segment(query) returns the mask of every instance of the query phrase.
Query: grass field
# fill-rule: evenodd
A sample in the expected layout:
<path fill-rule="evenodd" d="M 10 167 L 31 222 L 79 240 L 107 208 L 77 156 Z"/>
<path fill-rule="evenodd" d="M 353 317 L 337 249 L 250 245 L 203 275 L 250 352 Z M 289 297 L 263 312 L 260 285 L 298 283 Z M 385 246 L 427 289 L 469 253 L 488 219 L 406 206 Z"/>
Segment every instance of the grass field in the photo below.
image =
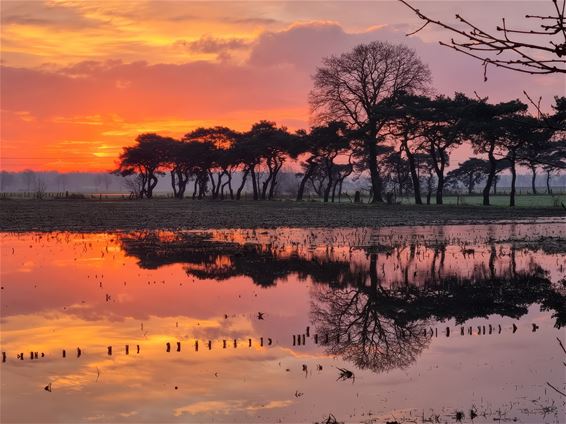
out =
<path fill-rule="evenodd" d="M 0 200 L 0 231 L 8 232 L 35 231 L 98 231 L 164 229 L 247 228 L 298 227 L 381 227 L 386 226 L 490 223 L 497 221 L 513 221 L 546 217 L 566 217 L 566 211 L 561 207 L 519 207 L 513 208 L 497 206 L 443 205 L 376 205 L 345 203 L 339 204 L 326 204 L 319 202 L 271 201 L 206 201 L 182 200 L 161 198 L 148 200 Z"/>
<path fill-rule="evenodd" d="M 544 194 L 536 195 L 532 195 L 517 195 L 515 199 L 517 207 L 559 207 L 562 201 L 566 205 L 566 194 L 550 195 Z M 470 196 L 443 196 L 444 204 L 449 205 L 482 205 L 483 201 L 483 197 L 480 195 L 474 195 Z M 505 194 L 506 195 L 494 195 L 490 196 L 490 202 L 492 206 L 498 206 L 509 207 L 509 196 Z M 407 204 L 414 204 L 414 199 L 410 198 L 402 198 L 400 203 Z M 434 203 L 434 198 L 430 200 Z"/>

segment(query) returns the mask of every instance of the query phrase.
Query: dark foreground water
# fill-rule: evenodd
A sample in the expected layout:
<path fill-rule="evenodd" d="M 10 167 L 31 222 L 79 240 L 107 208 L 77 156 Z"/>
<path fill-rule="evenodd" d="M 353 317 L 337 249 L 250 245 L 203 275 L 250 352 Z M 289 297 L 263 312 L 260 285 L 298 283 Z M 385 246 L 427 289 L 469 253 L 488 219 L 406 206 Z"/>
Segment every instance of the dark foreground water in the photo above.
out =
<path fill-rule="evenodd" d="M 565 398 L 547 384 L 565 392 L 565 353 L 558 344 L 565 339 L 566 221 L 506 225 L 314 230 L 297 229 L 89 234 L 1 234 L 1 350 L 7 355 L 1 365 L 1 422 L 13 422 L 323 422 L 329 418 L 347 422 L 482 422 L 565 423 Z"/>

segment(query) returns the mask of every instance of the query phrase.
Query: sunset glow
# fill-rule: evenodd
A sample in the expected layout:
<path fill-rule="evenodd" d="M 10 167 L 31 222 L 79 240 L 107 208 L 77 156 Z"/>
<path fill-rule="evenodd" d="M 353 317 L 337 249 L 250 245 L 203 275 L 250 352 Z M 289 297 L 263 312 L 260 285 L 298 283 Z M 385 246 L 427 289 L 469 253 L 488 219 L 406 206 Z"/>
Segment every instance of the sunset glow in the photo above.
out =
<path fill-rule="evenodd" d="M 103 171 L 115 168 L 115 160 L 122 146 L 131 144 L 138 133 L 151 131 L 178 137 L 199 126 L 224 125 L 241 131 L 261 119 L 273 120 L 294 130 L 309 127 L 308 92 L 312 86 L 311 77 L 322 57 L 343 52 L 362 41 L 385 40 L 407 43 L 431 66 L 435 86 L 439 92 L 451 94 L 455 91 L 489 93 L 490 99 L 519 98 L 525 88 L 549 105 L 553 95 L 564 91 L 564 78 L 550 76 L 526 78 L 522 75 L 503 74 L 494 70 L 485 84 L 482 80 L 481 67 L 475 62 L 439 47 L 436 42 L 438 31 L 423 32 L 409 39 L 404 34 L 418 25 L 417 19 L 395 2 L 296 2 L 240 3 L 167 1 L 163 2 L 2 1 L 1 138 L 1 168 L 12 172 L 24 169 L 71 171 Z M 429 10 L 449 16 L 453 8 L 428 2 Z M 492 6 L 493 15 L 515 12 L 502 2 Z M 460 8 L 473 17 L 482 11 L 458 1 Z M 525 2 L 526 10 L 535 7 L 534 3 Z"/>

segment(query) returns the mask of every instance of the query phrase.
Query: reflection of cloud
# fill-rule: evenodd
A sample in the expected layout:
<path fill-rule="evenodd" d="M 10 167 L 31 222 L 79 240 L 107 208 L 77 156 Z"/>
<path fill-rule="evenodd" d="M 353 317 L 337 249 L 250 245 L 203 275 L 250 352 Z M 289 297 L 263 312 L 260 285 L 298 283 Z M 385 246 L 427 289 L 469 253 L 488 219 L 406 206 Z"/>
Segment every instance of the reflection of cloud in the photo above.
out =
<path fill-rule="evenodd" d="M 272 400 L 262 404 L 253 403 L 235 400 L 230 400 L 226 401 L 203 401 L 197 402 L 178 408 L 174 409 L 174 415 L 179 416 L 186 414 L 213 413 L 226 415 L 238 411 L 256 411 L 264 409 L 270 409 L 283 408 L 291 405 L 294 401 L 290 400 Z"/>

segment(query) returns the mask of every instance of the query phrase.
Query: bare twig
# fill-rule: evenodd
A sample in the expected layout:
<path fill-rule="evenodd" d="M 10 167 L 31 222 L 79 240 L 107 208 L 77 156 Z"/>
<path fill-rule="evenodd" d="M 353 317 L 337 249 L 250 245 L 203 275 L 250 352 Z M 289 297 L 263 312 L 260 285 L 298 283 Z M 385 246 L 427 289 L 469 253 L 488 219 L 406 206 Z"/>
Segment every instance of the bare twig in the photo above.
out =
<path fill-rule="evenodd" d="M 432 18 L 424 14 L 405 0 L 398 0 L 413 11 L 424 23 L 420 28 L 407 34 L 407 36 L 416 34 L 430 24 L 443 28 L 460 37 L 460 39 L 453 38 L 448 42 L 440 42 L 440 44 L 481 61 L 484 69 L 484 79 L 487 79 L 487 67 L 490 65 L 519 72 L 531 74 L 543 74 L 566 73 L 566 25 L 565 14 L 566 0 L 551 0 L 555 9 L 551 15 L 545 16 L 526 15 L 525 18 L 537 20 L 542 23 L 538 25 L 537 29 L 523 30 L 509 28 L 504 17 L 501 26 L 496 27 L 497 34 L 493 34 L 483 30 L 460 15 L 456 15 L 455 19 L 464 26 L 461 28 Z M 513 38 L 516 34 L 531 35 L 530 42 Z"/>

